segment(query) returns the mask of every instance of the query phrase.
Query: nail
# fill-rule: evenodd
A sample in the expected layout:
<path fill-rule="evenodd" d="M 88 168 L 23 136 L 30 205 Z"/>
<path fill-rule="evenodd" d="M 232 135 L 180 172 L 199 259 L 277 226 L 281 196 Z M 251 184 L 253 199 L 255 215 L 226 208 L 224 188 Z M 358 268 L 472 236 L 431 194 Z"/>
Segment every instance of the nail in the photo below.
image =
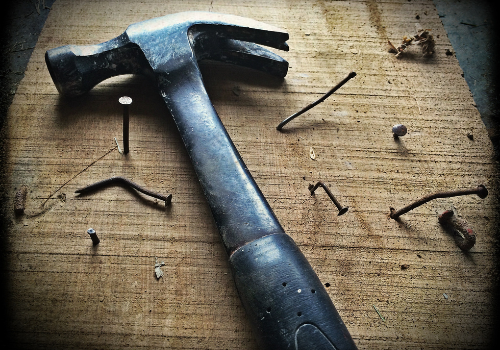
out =
<path fill-rule="evenodd" d="M 142 187 L 128 179 L 123 177 L 113 177 L 95 183 L 75 191 L 75 193 L 84 194 L 95 191 L 102 188 L 106 187 L 110 185 L 121 184 L 133 188 L 138 191 L 149 196 L 165 201 L 165 206 L 171 203 L 172 195 L 170 194 L 166 196 L 153 192 Z"/>
<path fill-rule="evenodd" d="M 401 136 L 403 136 L 407 134 L 407 128 L 405 125 L 401 124 L 398 124 L 393 126 L 392 131 L 394 135 L 395 138 Z"/>
<path fill-rule="evenodd" d="M 456 216 L 453 211 L 449 210 L 445 210 L 438 218 L 439 223 L 444 227 L 458 232 L 459 234 L 455 236 L 455 240 L 458 247 L 463 250 L 466 251 L 470 250 L 476 243 L 476 234 L 473 229 L 469 227 L 466 221 Z"/>
<path fill-rule="evenodd" d="M 344 214 L 348 211 L 348 207 L 342 207 L 333 195 L 329 189 L 323 182 L 319 181 L 313 186 L 311 183 L 308 188 L 311 193 L 311 195 L 314 195 L 314 191 L 320 186 L 324 188 L 325 191 L 332 201 L 339 211 L 338 217 L 339 216 Z"/>
<path fill-rule="evenodd" d="M 124 149 L 123 153 L 128 155 L 129 151 L 129 106 L 132 102 L 131 98 L 127 96 L 122 96 L 124 97 L 120 97 L 119 102 L 123 107 L 123 135 Z"/>
<path fill-rule="evenodd" d="M 14 204 L 14 211 L 16 215 L 20 215 L 24 213 L 25 207 L 25 203 L 27 195 L 27 187 L 23 184 L 18 190 L 15 195 Z"/>
<path fill-rule="evenodd" d="M 310 104 L 298 112 L 290 116 L 284 120 L 278 125 L 276 129 L 279 131 L 281 131 L 284 125 L 285 125 L 295 118 L 309 110 L 325 100 L 336 91 L 351 79 L 356 76 L 356 72 L 350 72 L 346 78 L 345 78 L 319 99 L 316 101 Z"/>
<path fill-rule="evenodd" d="M 486 198 L 488 194 L 488 191 L 484 185 L 479 185 L 477 188 L 462 190 L 444 192 L 440 192 L 426 196 L 403 208 L 397 211 L 391 207 L 390 210 L 390 217 L 393 219 L 397 219 L 402 215 L 434 199 L 441 198 L 445 198 L 459 196 L 475 194 L 479 196 L 482 199 Z"/>
<path fill-rule="evenodd" d="M 87 231 L 92 241 L 94 246 L 100 243 L 100 239 L 97 236 L 96 232 L 93 228 L 89 228 Z"/>

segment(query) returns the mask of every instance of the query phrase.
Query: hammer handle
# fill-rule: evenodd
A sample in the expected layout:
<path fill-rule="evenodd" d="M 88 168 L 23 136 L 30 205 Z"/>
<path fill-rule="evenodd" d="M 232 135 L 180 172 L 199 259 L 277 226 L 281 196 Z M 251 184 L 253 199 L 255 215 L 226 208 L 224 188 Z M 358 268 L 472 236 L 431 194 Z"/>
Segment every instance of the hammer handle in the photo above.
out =
<path fill-rule="evenodd" d="M 237 290 L 248 317 L 260 336 L 259 341 L 260 348 L 272 350 L 281 349 L 307 350 L 312 349 L 337 350 L 353 350 L 357 348 L 326 290 L 309 263 L 292 239 L 287 234 L 277 234 L 258 239 L 240 248 L 229 258 Z"/>
<path fill-rule="evenodd" d="M 210 206 L 223 241 L 230 258 L 230 262 L 238 292 L 248 315 L 259 335 L 260 346 L 264 349 L 294 349 L 298 350 L 317 349 L 357 349 L 324 287 L 307 260 L 293 241 L 284 231 L 241 158 L 220 120 L 208 97 L 195 59 L 190 66 L 184 62 L 186 70 L 170 72 L 158 79 L 160 91 L 176 123 Z"/>
<path fill-rule="evenodd" d="M 217 114 L 204 87 L 201 75 L 194 57 L 191 67 L 184 61 L 185 69 L 171 72 L 167 75 L 160 75 L 158 81 L 161 94 L 176 124 L 187 150 L 210 207 L 224 244 L 229 255 L 239 248 L 247 243 L 262 237 L 274 234 L 285 233 L 283 229 L 247 168 Z"/>

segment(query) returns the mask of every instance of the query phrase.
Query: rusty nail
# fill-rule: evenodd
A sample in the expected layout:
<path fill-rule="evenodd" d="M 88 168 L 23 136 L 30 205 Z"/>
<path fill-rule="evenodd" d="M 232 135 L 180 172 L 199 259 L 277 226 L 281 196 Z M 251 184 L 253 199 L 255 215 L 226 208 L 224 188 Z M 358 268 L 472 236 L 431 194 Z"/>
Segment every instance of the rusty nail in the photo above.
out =
<path fill-rule="evenodd" d="M 392 131 L 394 135 L 395 139 L 396 138 L 400 136 L 403 136 L 407 134 L 407 128 L 405 125 L 401 124 L 398 124 L 393 126 Z"/>
<path fill-rule="evenodd" d="M 132 102 L 131 98 L 127 96 L 122 96 L 124 97 L 120 97 L 119 102 L 123 107 L 123 135 L 124 149 L 123 154 L 128 154 L 129 152 L 129 106 Z"/>
<path fill-rule="evenodd" d="M 97 236 L 96 232 L 93 228 L 89 228 L 87 231 L 93 243 L 93 245 L 96 245 L 100 243 L 100 239 Z"/>
<path fill-rule="evenodd" d="M 344 214 L 348 211 L 348 207 L 342 207 L 333 195 L 329 189 L 323 182 L 319 181 L 313 186 L 311 183 L 308 188 L 311 193 L 311 195 L 314 195 L 314 191 L 320 186 L 323 188 L 332 201 L 339 211 L 338 217 L 339 216 Z"/>
<path fill-rule="evenodd" d="M 475 194 L 479 196 L 482 199 L 486 198 L 488 194 L 488 191 L 484 185 L 480 185 L 476 188 L 463 190 L 440 192 L 426 196 L 397 211 L 391 207 L 390 210 L 390 217 L 393 219 L 397 219 L 402 215 L 434 199 L 441 198 L 445 198 L 459 196 Z"/>
<path fill-rule="evenodd" d="M 466 221 L 456 216 L 453 211 L 449 210 L 445 210 L 438 218 L 439 223 L 444 227 L 458 233 L 458 235 L 455 235 L 455 240 L 458 247 L 463 250 L 466 251 L 470 250 L 476 243 L 476 235 L 472 228 L 469 227 Z"/>
<path fill-rule="evenodd" d="M 95 183 L 75 191 L 75 193 L 84 194 L 92 192 L 101 188 L 107 187 L 107 186 L 116 184 L 120 184 L 128 186 L 142 193 L 161 200 L 165 201 L 165 206 L 171 203 L 172 195 L 170 194 L 166 196 L 156 193 L 144 188 L 128 179 L 124 177 L 116 176 L 118 177 L 112 177 Z"/>
<path fill-rule="evenodd" d="M 25 207 L 25 203 L 27 195 L 27 187 L 23 184 L 18 190 L 15 195 L 14 204 L 14 211 L 16 215 L 21 215 L 24 213 Z"/>
<path fill-rule="evenodd" d="M 276 128 L 279 131 L 281 131 L 284 125 L 285 125 L 295 118 L 309 110 L 325 100 L 336 91 L 340 88 L 351 79 L 356 76 L 356 72 L 350 72 L 346 78 L 345 78 L 340 82 L 324 95 L 316 101 L 303 108 L 303 109 L 290 116 L 281 122 Z"/>

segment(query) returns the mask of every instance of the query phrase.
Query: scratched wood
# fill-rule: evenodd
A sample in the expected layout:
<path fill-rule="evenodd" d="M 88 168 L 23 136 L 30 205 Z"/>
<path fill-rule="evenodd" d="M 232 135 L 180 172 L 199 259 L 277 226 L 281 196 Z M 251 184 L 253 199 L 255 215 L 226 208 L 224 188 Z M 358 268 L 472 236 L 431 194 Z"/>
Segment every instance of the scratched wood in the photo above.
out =
<path fill-rule="evenodd" d="M 495 229 L 498 225 L 497 179 L 493 150 L 456 58 L 445 54 L 451 46 L 432 1 L 236 1 L 232 0 L 196 1 L 86 1 L 58 0 L 54 5 L 9 112 L 4 137 L 8 152 L 4 167 L 5 193 L 11 201 L 21 184 L 29 187 L 25 215 L 15 217 L 11 206 L 7 206 L 8 226 L 5 251 L 9 284 L 9 331 L 16 348 L 87 349 L 258 349 L 234 287 L 226 256 L 208 207 L 176 128 L 154 86 L 143 78 L 127 76 L 110 79 L 94 88 L 88 95 L 72 100 L 60 99 L 44 63 L 44 51 L 61 45 L 101 43 L 118 35 L 131 23 L 180 11 L 204 10 L 250 17 L 288 30 L 290 51 L 281 53 L 290 63 L 289 75 L 283 81 L 255 71 L 219 64 L 202 64 L 201 68 L 211 100 L 246 163 L 287 233 L 296 241 L 317 272 L 360 349 L 487 349 L 494 334 L 494 309 Z M 112 176 L 125 176 L 154 191 L 174 194 L 170 207 L 120 187 L 112 187 L 82 198 L 74 194 L 75 189 Z M 403 216 L 399 223 L 388 218 L 389 207 L 400 208 L 413 200 L 436 191 L 473 187 L 483 183 L 492 194 L 484 200 L 472 196 L 435 200 Z M 437 222 L 437 216 L 446 209 L 454 209 L 477 231 L 477 245 L 465 255 Z M 414 46 L 399 60 L 386 50 L 387 39 L 399 44 L 403 36 L 415 34 L 415 24 L 430 29 L 436 40 L 435 56 L 425 59 Z M 318 98 L 352 70 L 359 74 L 337 93 L 278 132 L 275 127 L 283 119 Z M 130 155 L 123 156 L 115 149 L 114 136 L 122 143 L 120 95 L 131 96 Z M 307 186 L 321 179 L 350 211 L 340 217 L 322 189 L 310 196 Z M 403 122 L 410 132 L 398 141 L 392 137 L 391 126 Z M 93 226 L 102 242 L 94 248 L 85 231 Z M 157 281 L 154 274 L 155 257 L 163 263 L 164 276 Z M 311 146 L 317 155 L 314 161 L 309 156 Z"/>

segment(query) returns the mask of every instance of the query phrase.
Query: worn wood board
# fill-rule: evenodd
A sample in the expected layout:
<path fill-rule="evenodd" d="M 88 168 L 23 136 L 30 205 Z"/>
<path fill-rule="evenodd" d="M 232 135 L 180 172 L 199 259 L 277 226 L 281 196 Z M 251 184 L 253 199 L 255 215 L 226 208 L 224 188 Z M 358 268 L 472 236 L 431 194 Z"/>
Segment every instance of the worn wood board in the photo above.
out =
<path fill-rule="evenodd" d="M 452 49 L 432 1 L 211 1 L 86 1 L 58 0 L 54 5 L 9 112 L 4 137 L 8 151 L 4 169 L 4 190 L 10 202 L 22 184 L 29 188 L 25 214 L 16 218 L 10 209 L 5 251 L 9 284 L 9 332 L 17 348 L 94 349 L 258 349 L 236 292 L 224 251 L 208 207 L 176 128 L 155 88 L 146 79 L 128 76 L 110 79 L 79 99 L 66 100 L 59 97 L 44 63 L 44 51 L 61 45 L 101 43 L 118 35 L 131 23 L 180 11 L 203 10 L 247 16 L 288 30 L 290 52 L 281 53 L 290 63 L 289 75 L 282 81 L 258 72 L 220 64 L 202 64 L 202 71 L 211 100 L 246 163 L 287 233 L 296 241 L 317 272 L 360 349 L 487 349 L 494 334 L 494 307 L 495 229 L 498 225 L 497 174 L 492 147 L 455 57 L 445 53 Z M 170 207 L 120 187 L 113 187 L 86 197 L 75 196 L 75 189 L 118 174 L 156 191 L 174 194 Z M 399 223 L 388 218 L 389 207 L 399 208 L 431 192 L 473 187 L 481 183 L 487 185 L 491 195 L 483 200 L 472 196 L 435 200 L 403 216 Z M 477 231 L 478 241 L 470 253 L 464 254 L 436 220 L 444 209 L 454 209 Z M 436 41 L 435 55 L 425 59 L 416 46 L 398 59 L 385 48 L 388 39 L 398 44 L 404 35 L 415 35 L 415 24 L 431 29 Z M 320 97 L 351 70 L 359 75 L 326 101 L 288 125 L 281 134 L 275 128 L 279 121 Z M 117 101 L 123 95 L 131 96 L 131 153 L 124 157 L 115 150 L 114 136 L 121 143 L 121 107 Z M 325 182 L 349 212 L 338 218 L 335 208 L 321 189 L 312 197 L 306 188 L 319 180 Z M 391 126 L 403 122 L 410 132 L 398 141 L 392 137 Z M 95 248 L 85 232 L 90 227 L 95 228 L 102 242 Z M 154 274 L 155 257 L 165 262 L 163 277 L 157 280 Z M 310 159 L 310 147 L 315 150 L 316 160 Z"/>

